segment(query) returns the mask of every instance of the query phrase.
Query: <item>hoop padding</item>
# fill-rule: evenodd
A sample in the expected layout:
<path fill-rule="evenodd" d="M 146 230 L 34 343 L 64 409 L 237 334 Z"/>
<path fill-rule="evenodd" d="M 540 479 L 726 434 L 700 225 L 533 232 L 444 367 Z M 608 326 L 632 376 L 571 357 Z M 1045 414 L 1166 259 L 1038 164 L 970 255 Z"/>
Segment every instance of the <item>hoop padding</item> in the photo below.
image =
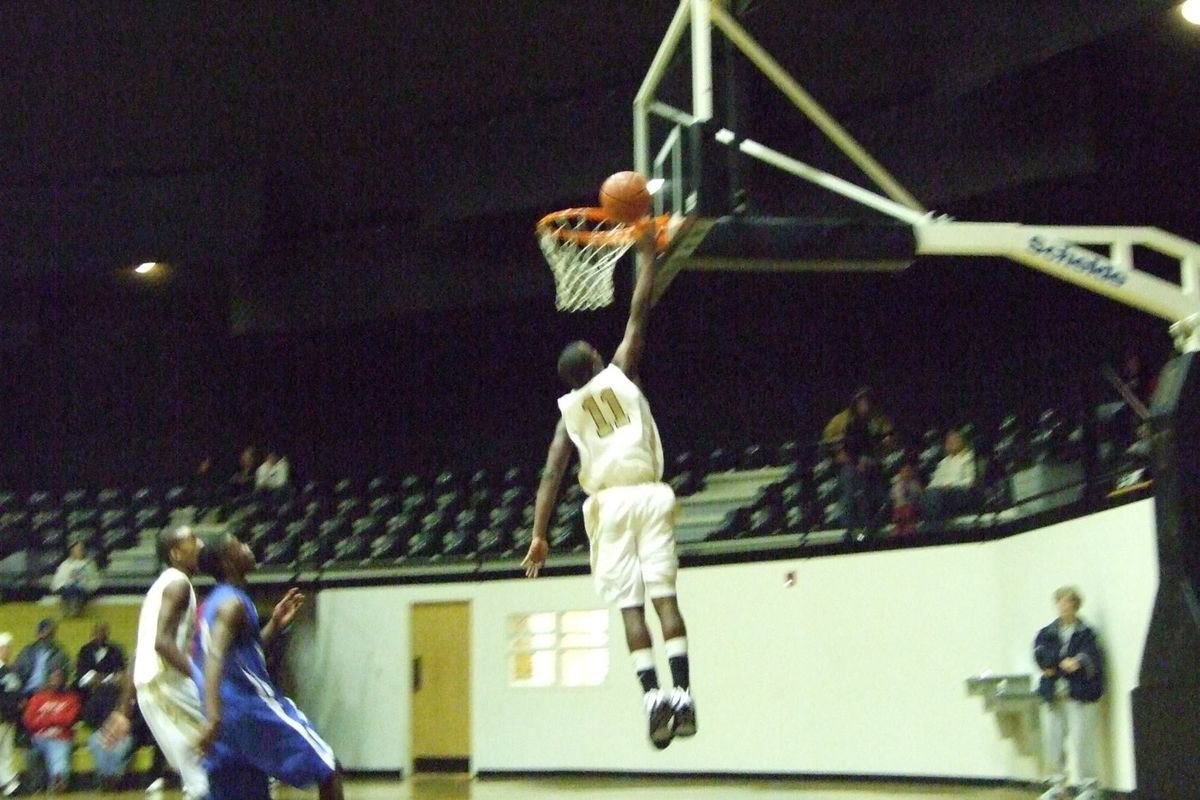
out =
<path fill-rule="evenodd" d="M 611 305 L 614 297 L 613 271 L 616 263 L 638 239 L 647 224 L 655 224 L 660 232 L 665 221 L 649 219 L 642 223 L 628 224 L 612 218 L 601 208 L 574 208 L 548 214 L 537 223 L 536 232 L 541 249 L 553 272 L 556 288 L 556 307 L 563 311 L 580 311 L 597 309 Z"/>

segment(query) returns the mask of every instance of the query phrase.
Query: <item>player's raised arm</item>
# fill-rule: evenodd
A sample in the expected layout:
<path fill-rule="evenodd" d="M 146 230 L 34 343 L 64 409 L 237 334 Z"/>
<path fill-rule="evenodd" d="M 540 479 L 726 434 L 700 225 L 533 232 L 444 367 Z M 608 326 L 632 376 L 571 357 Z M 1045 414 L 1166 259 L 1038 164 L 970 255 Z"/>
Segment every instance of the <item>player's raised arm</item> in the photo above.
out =
<path fill-rule="evenodd" d="M 656 250 L 655 243 L 655 226 L 651 222 L 637 245 L 638 255 L 638 274 L 631 301 L 629 316 L 623 340 L 615 352 L 612 362 L 632 379 L 636 380 L 641 359 L 644 349 L 649 314 L 652 302 L 655 273 Z"/>
<path fill-rule="evenodd" d="M 526 569 L 526 577 L 536 577 L 544 564 L 549 550 L 547 534 L 550 520 L 561 486 L 562 479 L 570 462 L 571 455 L 574 447 L 566 431 L 565 425 L 560 419 L 551 443 L 536 495 L 532 537 L 528 552 L 522 564 Z"/>

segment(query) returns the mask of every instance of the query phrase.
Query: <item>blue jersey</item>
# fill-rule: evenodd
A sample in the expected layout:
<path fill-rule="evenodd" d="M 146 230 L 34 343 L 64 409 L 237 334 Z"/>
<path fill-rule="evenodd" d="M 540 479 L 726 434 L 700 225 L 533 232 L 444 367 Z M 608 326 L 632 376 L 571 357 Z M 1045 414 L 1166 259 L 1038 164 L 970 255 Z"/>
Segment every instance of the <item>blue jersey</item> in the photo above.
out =
<path fill-rule="evenodd" d="M 193 654 L 203 678 L 204 663 L 211 649 L 211 631 L 215 628 L 218 610 L 231 599 L 235 599 L 244 607 L 248 622 L 231 643 L 226 653 L 221 685 L 222 698 L 231 695 L 262 695 L 265 689 L 274 694 L 262 647 L 260 618 L 252 599 L 242 590 L 229 584 L 219 584 L 204 601 L 197 616 L 196 640 Z M 205 687 L 200 685 L 202 695 Z"/>
<path fill-rule="evenodd" d="M 269 800 L 267 776 L 272 775 L 293 786 L 302 787 L 323 783 L 337 769 L 333 752 L 295 705 L 276 688 L 269 677 L 261 639 L 260 619 L 253 602 L 243 590 L 228 584 L 219 584 L 208 596 L 199 611 L 193 656 L 201 673 L 212 644 L 211 634 L 220 608 L 234 598 L 244 609 L 248 621 L 227 649 L 219 688 L 222 704 L 222 723 L 217 739 L 204 762 L 209 778 L 211 800 Z M 202 697 L 207 688 L 201 683 Z"/>

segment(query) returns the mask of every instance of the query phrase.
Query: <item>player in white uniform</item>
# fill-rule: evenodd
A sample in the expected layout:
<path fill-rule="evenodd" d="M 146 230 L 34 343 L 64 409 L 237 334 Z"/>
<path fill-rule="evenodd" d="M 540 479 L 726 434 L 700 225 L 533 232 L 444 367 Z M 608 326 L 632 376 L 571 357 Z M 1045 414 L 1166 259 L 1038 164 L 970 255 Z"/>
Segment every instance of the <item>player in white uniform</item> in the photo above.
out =
<path fill-rule="evenodd" d="M 523 564 L 529 577 L 537 577 L 548 555 L 547 529 L 573 449 L 580 455 L 579 482 L 589 496 L 582 509 L 590 544 L 592 572 L 599 595 L 621 609 L 627 643 L 642 686 L 651 742 L 661 750 L 676 736 L 692 736 L 696 731 L 695 707 L 690 694 L 686 630 L 676 599 L 675 496 L 670 486 L 662 482 L 663 456 L 656 425 L 638 382 L 638 367 L 643 352 L 655 272 L 655 252 L 652 234 L 638 243 L 639 270 L 624 338 L 607 368 L 597 350 L 582 340 L 568 345 L 558 360 L 559 375 L 572 390 L 558 400 L 562 416 L 551 444 L 537 494 L 532 542 Z M 670 692 L 660 691 L 645 610 L 647 596 L 653 604 L 660 621 L 674 686 Z"/>
<path fill-rule="evenodd" d="M 165 529 L 158 539 L 159 559 L 169 565 L 148 591 L 140 612 L 131 681 L 127 681 L 121 700 L 104 726 L 104 738 L 115 742 L 128 734 L 130 708 L 134 691 L 143 717 L 169 763 L 180 775 L 185 795 L 192 800 L 204 800 L 209 794 L 208 781 L 197 745 L 205 723 L 193 666 L 187 654 L 195 628 L 196 598 L 190 579 L 196 573 L 201 544 L 190 527 Z"/>

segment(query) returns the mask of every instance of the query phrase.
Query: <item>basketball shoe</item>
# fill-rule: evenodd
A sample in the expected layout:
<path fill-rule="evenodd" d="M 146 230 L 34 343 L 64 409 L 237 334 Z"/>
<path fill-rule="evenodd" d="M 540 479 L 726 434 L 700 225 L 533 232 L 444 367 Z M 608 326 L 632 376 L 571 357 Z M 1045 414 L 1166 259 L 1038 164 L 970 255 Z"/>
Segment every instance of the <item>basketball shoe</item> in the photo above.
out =
<path fill-rule="evenodd" d="M 655 689 L 644 693 L 644 707 L 647 715 L 649 728 L 649 737 L 653 745 L 658 749 L 665 749 L 670 743 L 674 734 L 672 726 L 673 712 L 671 704 L 659 689 Z"/>
<path fill-rule="evenodd" d="M 676 686 L 670 695 L 669 702 L 673 716 L 673 735 L 684 738 L 694 736 L 697 731 L 697 727 L 695 703 L 688 690 Z"/>

